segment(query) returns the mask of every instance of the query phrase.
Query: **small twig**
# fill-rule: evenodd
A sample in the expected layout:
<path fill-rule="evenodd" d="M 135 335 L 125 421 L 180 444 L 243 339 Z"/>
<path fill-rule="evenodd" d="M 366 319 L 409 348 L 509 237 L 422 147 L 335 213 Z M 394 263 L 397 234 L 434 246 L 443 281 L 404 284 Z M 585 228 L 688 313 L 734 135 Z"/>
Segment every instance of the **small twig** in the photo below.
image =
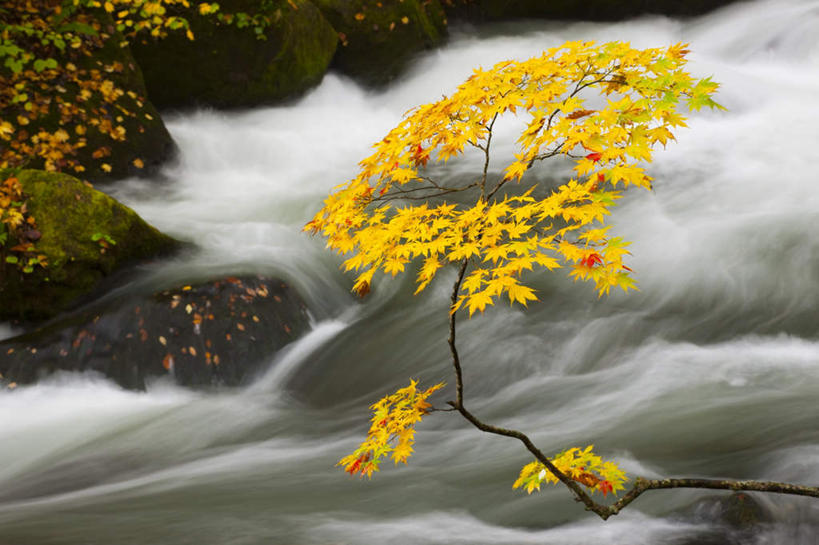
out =
<path fill-rule="evenodd" d="M 404 193 L 397 194 L 391 193 L 386 194 L 377 198 L 371 199 L 373 203 L 377 202 L 384 203 L 397 200 L 426 200 L 450 194 L 464 191 L 476 186 L 478 184 L 471 184 L 460 188 L 453 188 L 423 195 L 408 195 Z M 420 188 L 431 191 L 433 190 L 430 188 Z"/>
<path fill-rule="evenodd" d="M 483 199 L 485 194 L 487 176 L 490 160 L 490 149 L 493 133 L 493 129 L 495 122 L 499 115 L 496 113 L 487 127 L 488 133 L 486 144 L 483 149 L 485 157 L 482 176 L 480 185 L 481 189 L 481 199 Z"/>
<path fill-rule="evenodd" d="M 580 79 L 572 92 L 563 101 L 573 97 L 582 90 L 592 85 L 603 82 L 612 73 L 613 69 L 602 74 L 598 79 L 582 83 L 588 74 L 583 75 Z M 570 154 L 569 151 L 561 151 L 564 143 L 560 143 L 554 150 L 535 156 L 527 165 L 525 170 L 531 169 L 535 161 L 538 161 L 553 157 L 562 153 L 574 158 L 579 158 Z M 486 198 L 487 201 L 493 197 L 510 179 L 501 179 L 492 190 Z M 541 130 L 548 132 L 556 115 L 563 110 L 559 108 L 551 113 L 545 125 Z M 484 169 L 484 184 L 486 177 L 486 171 L 488 167 L 489 159 L 488 142 L 485 151 L 486 159 Z M 491 125 L 490 127 L 490 140 L 491 138 Z"/>

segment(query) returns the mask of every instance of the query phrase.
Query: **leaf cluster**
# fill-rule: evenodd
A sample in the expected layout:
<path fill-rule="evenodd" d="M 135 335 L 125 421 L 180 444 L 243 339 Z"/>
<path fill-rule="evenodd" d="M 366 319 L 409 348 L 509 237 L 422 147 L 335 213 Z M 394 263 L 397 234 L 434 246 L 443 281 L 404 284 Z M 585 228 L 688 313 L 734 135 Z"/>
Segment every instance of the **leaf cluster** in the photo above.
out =
<path fill-rule="evenodd" d="M 625 474 L 615 463 L 603 460 L 593 452 L 593 444 L 583 449 L 573 447 L 550 458 L 551 463 L 564 474 L 593 491 L 599 491 L 606 495 L 610 492 L 616 493 L 624 488 L 624 484 L 627 480 Z M 518 478 L 513 484 L 513 488 L 523 488 L 530 494 L 535 490 L 539 490 L 543 482 L 558 484 L 559 479 L 540 462 L 536 460 L 524 466 L 521 471 Z"/>
<path fill-rule="evenodd" d="M 505 294 L 511 302 L 524 304 L 537 298 L 533 290 L 522 283 L 522 275 L 538 266 L 553 269 L 569 266 L 573 278 L 593 281 L 601 296 L 615 286 L 627 290 L 635 285 L 625 261 L 627 242 L 607 235 L 606 217 L 627 186 L 652 187 L 642 164 L 651 160 L 653 148 L 674 139 L 673 130 L 686 124 L 679 108 L 720 107 L 711 97 L 718 85 L 708 80 L 695 80 L 684 70 L 686 49 L 684 43 L 658 49 L 637 50 L 624 43 L 569 42 L 526 61 L 504 61 L 487 70 L 478 69 L 449 97 L 412 109 L 401 123 L 376 144 L 374 154 L 360 162 L 360 174 L 333 192 L 305 229 L 326 236 L 328 247 L 348 256 L 343 268 L 358 272 L 354 290 L 366 294 L 377 270 L 396 275 L 417 259 L 422 261 L 418 274 L 418 292 L 424 289 L 445 264 L 468 261 L 472 268 L 463 283 L 452 312 L 465 305 L 470 314 L 483 310 Z M 490 149 L 497 120 L 504 116 L 525 116 L 525 126 L 517 141 L 518 153 L 499 175 L 490 170 Z M 431 166 L 461 155 L 469 148 L 484 156 L 483 171 L 467 184 L 445 183 L 433 177 Z M 528 172 L 536 163 L 557 156 L 573 160 L 573 177 L 555 189 L 539 188 Z M 505 185 L 524 182 L 528 190 L 508 195 Z M 594 96 L 601 105 L 592 107 L 586 104 Z M 445 198 L 460 193 L 458 204 Z"/>
<path fill-rule="evenodd" d="M 432 405 L 425 400 L 434 392 L 443 387 L 443 382 L 424 390 L 418 390 L 416 381 L 412 380 L 409 385 L 383 398 L 370 407 L 373 411 L 370 428 L 365 441 L 351 454 L 341 459 L 337 465 L 342 465 L 347 473 L 370 477 L 372 473 L 379 470 L 380 462 L 390 455 L 395 463 L 405 463 L 413 451 L 415 426 L 429 410 Z"/>
<path fill-rule="evenodd" d="M 31 239 L 40 238 L 35 219 L 29 212 L 21 183 L 14 175 L 7 175 L 0 185 L 0 256 L 2 260 L 1 268 L 6 264 L 14 265 L 24 273 L 32 273 L 37 266 L 47 267 L 46 255 L 38 254 Z"/>

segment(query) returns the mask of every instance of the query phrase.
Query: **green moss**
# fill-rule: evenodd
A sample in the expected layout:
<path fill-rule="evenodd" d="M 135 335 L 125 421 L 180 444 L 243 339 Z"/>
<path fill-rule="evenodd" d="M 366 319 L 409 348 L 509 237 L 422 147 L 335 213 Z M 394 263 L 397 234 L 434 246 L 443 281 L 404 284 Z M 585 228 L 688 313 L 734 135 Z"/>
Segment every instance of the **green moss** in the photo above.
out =
<path fill-rule="evenodd" d="M 24 170 L 17 174 L 26 195 L 28 209 L 36 221 L 41 237 L 35 243 L 35 252 L 46 255 L 48 266 L 44 269 L 38 267 L 32 274 L 24 274 L 13 267 L 0 263 L 0 319 L 38 319 L 53 315 L 65 308 L 76 298 L 93 290 L 100 280 L 130 262 L 155 256 L 172 250 L 179 244 L 146 223 L 132 210 L 106 195 L 67 175 L 33 170 Z M 117 242 L 106 250 L 95 237 L 99 233 Z"/>
<path fill-rule="evenodd" d="M 437 45 L 444 41 L 447 35 L 445 14 L 438 0 L 313 0 L 344 39 L 334 59 L 334 67 L 366 84 L 381 85 L 393 80 L 419 52 Z"/>
<path fill-rule="evenodd" d="M 294 9 L 286 0 L 270 0 L 263 9 L 257 2 L 245 0 L 228 0 L 219 3 L 222 13 L 265 13 L 272 23 L 265 31 L 266 40 L 257 39 L 252 27 L 238 28 L 234 25 L 220 24 L 215 17 L 186 12 L 196 39 L 192 42 L 178 33 L 159 41 L 139 40 L 131 46 L 143 71 L 150 99 L 161 108 L 182 108 L 197 105 L 207 105 L 227 108 L 272 103 L 298 95 L 320 82 L 334 54 L 337 43 L 337 34 L 313 4 L 304 0 L 297 1 L 298 9 Z"/>

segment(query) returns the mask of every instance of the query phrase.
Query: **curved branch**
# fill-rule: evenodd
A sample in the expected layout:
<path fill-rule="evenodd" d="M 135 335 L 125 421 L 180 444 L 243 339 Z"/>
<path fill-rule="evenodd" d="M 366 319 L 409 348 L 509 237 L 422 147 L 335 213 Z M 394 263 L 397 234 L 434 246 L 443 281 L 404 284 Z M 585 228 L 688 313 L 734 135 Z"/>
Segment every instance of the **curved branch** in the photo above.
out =
<path fill-rule="evenodd" d="M 558 469 L 541 450 L 537 448 L 528 436 L 520 431 L 491 425 L 482 421 L 464 407 L 464 395 L 463 372 L 456 344 L 456 311 L 450 310 L 448 342 L 456 378 L 456 400 L 447 403 L 474 426 L 484 432 L 518 439 L 523 443 L 527 450 L 574 494 L 576 501 L 583 503 L 587 511 L 592 511 L 604 520 L 617 514 L 646 491 L 677 488 L 689 488 L 778 493 L 819 498 L 819 486 L 804 486 L 778 482 L 745 480 L 746 481 L 690 478 L 648 479 L 637 477 L 632 488 L 613 504 L 605 505 L 596 502 L 581 488 L 580 484 Z M 455 306 L 463 279 L 467 270 L 468 260 L 463 259 L 451 295 L 451 310 Z"/>
<path fill-rule="evenodd" d="M 578 501 L 583 502 L 589 510 L 594 510 L 597 505 L 580 486 L 580 485 L 558 469 L 534 444 L 525 434 L 516 430 L 507 429 L 489 425 L 481 421 L 465 408 L 463 401 L 463 374 L 456 342 L 456 325 L 457 311 L 453 310 L 457 302 L 461 284 L 465 275 L 469 260 L 463 259 L 451 294 L 451 306 L 449 322 L 449 333 L 448 342 L 456 377 L 456 400 L 448 403 L 477 428 L 486 432 L 516 438 L 523 442 L 526 447 L 542 464 L 574 493 Z"/>

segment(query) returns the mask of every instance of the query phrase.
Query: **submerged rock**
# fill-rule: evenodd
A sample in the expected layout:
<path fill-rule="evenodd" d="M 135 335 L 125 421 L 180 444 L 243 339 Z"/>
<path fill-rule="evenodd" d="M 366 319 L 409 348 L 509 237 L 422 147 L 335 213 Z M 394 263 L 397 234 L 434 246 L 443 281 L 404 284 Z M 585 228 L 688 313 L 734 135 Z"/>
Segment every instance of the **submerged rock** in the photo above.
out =
<path fill-rule="evenodd" d="M 440 44 L 447 36 L 445 13 L 438 0 L 313 0 L 338 33 L 342 42 L 333 61 L 334 68 L 367 84 L 382 85 L 395 78 L 406 66 L 411 59 L 420 52 Z"/>
<path fill-rule="evenodd" d="M 296 96 L 320 82 L 335 52 L 338 40 L 336 33 L 317 8 L 308 1 L 271 0 L 263 3 L 253 0 L 225 0 L 219 2 L 221 15 L 241 13 L 263 18 L 268 26 L 221 23 L 216 15 L 199 15 L 194 7 L 181 12 L 189 21 L 196 40 L 191 41 L 178 32 L 159 40 L 139 37 L 132 45 L 133 52 L 142 69 L 150 98 L 160 108 L 182 108 L 204 105 L 226 108 L 244 107 L 272 103 Z M 257 32 L 265 38 L 257 38 Z"/>
<path fill-rule="evenodd" d="M 68 175 L 34 170 L 23 170 L 14 175 L 20 181 L 26 199 L 25 204 L 28 212 L 36 221 L 36 231 L 32 231 L 27 240 L 10 240 L 6 246 L 11 247 L 22 242 L 34 242 L 32 253 L 44 255 L 47 261 L 47 267 L 36 267 L 31 273 L 24 273 L 15 265 L 0 260 L 0 320 L 36 320 L 50 317 L 67 308 L 77 298 L 92 291 L 101 280 L 128 264 L 169 253 L 179 246 L 178 242 L 149 225 L 132 210 L 101 192 Z M 2 179 L 12 174 L 7 170 Z"/>
<path fill-rule="evenodd" d="M 101 303 L 60 319 L 37 330 L 0 343 L 0 370 L 6 383 L 28 384 L 56 371 L 96 371 L 127 389 L 144 389 L 148 379 L 169 376 L 181 385 L 199 387 L 217 385 L 236 386 L 247 382 L 260 372 L 278 350 L 310 329 L 307 310 L 299 294 L 278 279 L 255 277 L 230 277 L 195 285 L 183 286 L 143 296 L 134 296 Z"/>
<path fill-rule="evenodd" d="M 709 527 L 707 531 L 678 541 L 674 545 L 741 545 L 752 542 L 761 525 L 771 521 L 771 515 L 764 507 L 749 494 L 742 492 L 735 492 L 729 495 L 712 496 L 700 500 L 690 508 L 685 520 L 693 519 L 697 524 L 707 523 Z"/>
<path fill-rule="evenodd" d="M 751 495 L 741 492 L 736 492 L 724 497 L 714 500 L 714 508 L 717 516 L 730 526 L 742 529 L 748 529 L 755 525 L 770 521 L 770 514 Z"/>

